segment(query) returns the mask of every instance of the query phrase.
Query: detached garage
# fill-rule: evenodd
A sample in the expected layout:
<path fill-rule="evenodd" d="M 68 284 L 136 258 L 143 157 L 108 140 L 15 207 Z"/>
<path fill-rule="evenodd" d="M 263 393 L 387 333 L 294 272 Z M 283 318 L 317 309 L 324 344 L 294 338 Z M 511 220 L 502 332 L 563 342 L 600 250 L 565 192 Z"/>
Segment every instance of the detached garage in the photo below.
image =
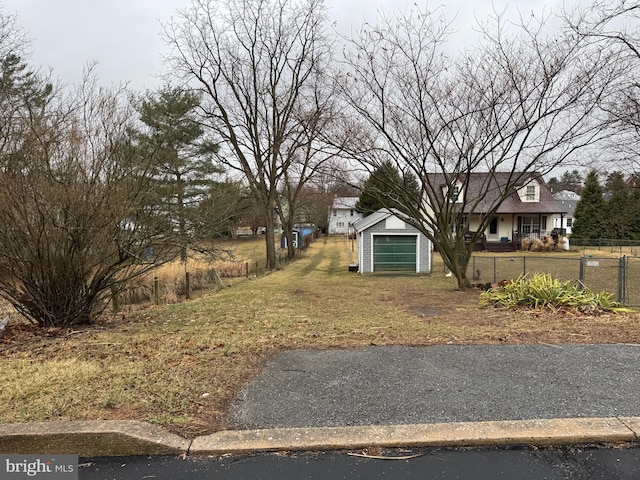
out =
<path fill-rule="evenodd" d="M 431 242 L 414 227 L 406 223 L 389 210 L 382 209 L 358 221 L 354 225 L 357 234 L 359 273 L 386 272 L 431 273 Z"/>

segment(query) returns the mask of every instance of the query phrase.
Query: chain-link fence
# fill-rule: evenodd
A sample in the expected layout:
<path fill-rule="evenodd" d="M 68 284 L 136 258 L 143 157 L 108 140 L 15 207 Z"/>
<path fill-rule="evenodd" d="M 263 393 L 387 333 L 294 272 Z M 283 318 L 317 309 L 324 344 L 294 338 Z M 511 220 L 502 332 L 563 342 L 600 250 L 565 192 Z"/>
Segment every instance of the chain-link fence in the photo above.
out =
<path fill-rule="evenodd" d="M 572 281 L 579 282 L 586 287 L 595 292 L 605 291 L 615 294 L 619 302 L 632 306 L 640 306 L 640 257 L 632 256 L 623 256 L 616 258 L 596 257 L 592 256 L 575 258 L 563 258 L 539 256 L 515 256 L 511 257 L 499 256 L 490 257 L 486 256 L 472 256 L 469 265 L 469 271 L 475 283 L 496 283 L 503 280 L 514 279 L 522 275 L 532 275 L 538 273 L 549 274 L 561 281 Z"/>
<path fill-rule="evenodd" d="M 580 239 L 572 236 L 570 240 L 572 248 L 577 248 L 581 250 L 587 250 L 591 251 L 596 250 L 606 253 L 613 253 L 621 256 L 625 255 L 636 256 L 640 256 L 640 240 L 634 240 L 612 239 L 605 238 L 591 239 Z"/>
<path fill-rule="evenodd" d="M 640 305 L 640 257 L 625 257 L 625 269 L 624 271 L 625 275 L 623 278 L 624 286 L 623 290 L 624 294 L 624 302 L 629 305 L 634 306 Z"/>

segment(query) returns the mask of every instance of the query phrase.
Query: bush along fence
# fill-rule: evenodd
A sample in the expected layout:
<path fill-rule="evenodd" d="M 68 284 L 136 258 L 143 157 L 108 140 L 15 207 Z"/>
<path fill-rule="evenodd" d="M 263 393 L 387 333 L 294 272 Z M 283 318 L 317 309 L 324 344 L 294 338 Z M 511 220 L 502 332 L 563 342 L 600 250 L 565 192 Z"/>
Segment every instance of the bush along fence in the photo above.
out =
<path fill-rule="evenodd" d="M 584 256 L 577 258 L 563 258 L 539 256 L 515 256 L 511 257 L 497 256 L 492 257 L 484 256 L 472 256 L 468 269 L 468 275 L 472 277 L 474 283 L 485 284 L 490 283 L 495 284 L 504 280 L 513 280 L 523 275 L 548 274 L 561 281 L 568 281 L 577 282 L 581 288 L 587 288 L 596 293 L 604 291 L 614 294 L 618 302 L 631 306 L 640 306 L 640 257 L 632 256 L 622 256 L 618 258 L 609 258 L 590 256 Z"/>

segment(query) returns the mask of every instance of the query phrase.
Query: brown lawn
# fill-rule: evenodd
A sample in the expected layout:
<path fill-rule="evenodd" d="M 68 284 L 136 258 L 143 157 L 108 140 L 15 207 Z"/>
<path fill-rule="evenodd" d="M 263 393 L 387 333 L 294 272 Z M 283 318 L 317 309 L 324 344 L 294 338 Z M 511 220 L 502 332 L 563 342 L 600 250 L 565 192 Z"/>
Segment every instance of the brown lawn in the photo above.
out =
<path fill-rule="evenodd" d="M 453 280 L 445 277 L 440 266 L 432 276 L 361 276 L 347 271 L 352 247 L 340 236 L 317 240 L 298 261 L 268 276 L 234 281 L 233 286 L 216 293 L 199 293 L 196 300 L 161 306 L 126 307 L 117 315 L 109 314 L 93 327 L 74 331 L 42 331 L 34 327 L 14 324 L 0 341 L 0 366 L 3 376 L 0 394 L 0 423 L 88 419 L 134 419 L 157 423 L 188 438 L 225 428 L 225 409 L 243 385 L 255 375 L 269 357 L 285 349 L 312 348 L 356 348 L 373 345 L 499 344 L 536 343 L 640 343 L 639 314 L 611 314 L 587 317 L 576 314 L 482 309 L 478 305 L 479 291 L 456 291 Z"/>

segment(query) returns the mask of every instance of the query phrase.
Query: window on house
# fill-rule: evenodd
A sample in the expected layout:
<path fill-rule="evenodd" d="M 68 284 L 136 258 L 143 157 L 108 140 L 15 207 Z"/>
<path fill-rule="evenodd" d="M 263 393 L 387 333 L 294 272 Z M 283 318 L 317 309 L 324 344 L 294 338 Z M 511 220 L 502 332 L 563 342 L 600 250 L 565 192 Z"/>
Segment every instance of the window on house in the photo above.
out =
<path fill-rule="evenodd" d="M 535 199 L 535 186 L 527 186 L 526 189 L 526 201 L 534 201 Z"/>
<path fill-rule="evenodd" d="M 489 234 L 492 235 L 496 235 L 498 232 L 498 218 L 494 217 L 491 221 L 490 223 L 489 230 Z"/>
<path fill-rule="evenodd" d="M 337 210 L 334 209 L 333 212 L 333 216 L 337 216 Z"/>
<path fill-rule="evenodd" d="M 340 227 L 344 227 L 344 222 L 337 222 L 337 226 Z"/>
<path fill-rule="evenodd" d="M 567 217 L 566 222 L 567 227 L 572 227 L 573 220 L 572 218 L 568 218 Z"/>
<path fill-rule="evenodd" d="M 468 227 L 468 219 L 465 215 L 460 218 L 460 229 L 458 233 L 461 234 L 466 234 Z M 452 230 L 455 231 L 455 224 Z"/>
<path fill-rule="evenodd" d="M 451 201 L 456 202 L 460 201 L 459 200 L 460 188 L 458 185 L 455 185 L 452 189 L 450 197 Z"/>
<path fill-rule="evenodd" d="M 350 210 L 350 216 L 354 216 L 354 210 Z"/>
<path fill-rule="evenodd" d="M 540 234 L 540 221 L 539 217 L 531 217 L 522 217 L 522 223 L 521 232 L 526 235 L 533 234 Z"/>

